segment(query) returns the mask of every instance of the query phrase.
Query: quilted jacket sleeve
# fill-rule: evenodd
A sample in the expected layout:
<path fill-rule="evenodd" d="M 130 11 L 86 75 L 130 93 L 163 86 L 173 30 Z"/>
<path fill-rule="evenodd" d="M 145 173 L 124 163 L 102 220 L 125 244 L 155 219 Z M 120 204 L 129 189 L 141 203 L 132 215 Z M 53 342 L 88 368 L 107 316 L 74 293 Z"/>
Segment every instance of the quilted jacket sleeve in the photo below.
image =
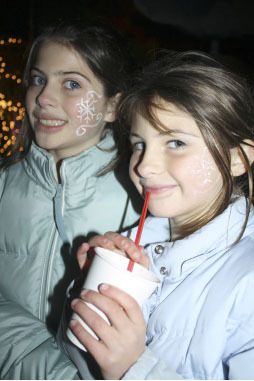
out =
<path fill-rule="evenodd" d="M 254 307 L 253 300 L 254 278 L 254 273 L 252 272 L 238 283 L 239 292 L 237 293 L 238 298 L 235 304 L 238 307 L 232 313 L 232 317 L 237 324 L 236 327 L 235 332 L 231 333 L 229 342 L 230 354 L 226 362 L 226 366 L 228 367 L 228 379 L 249 379 L 254 380 Z"/>
<path fill-rule="evenodd" d="M 155 356 L 154 355 L 151 350 L 147 347 L 145 351 L 138 360 L 127 372 L 121 379 L 126 380 L 150 379 L 155 380 L 155 379 L 168 380 L 173 380 L 184 379 L 175 372 L 175 371 L 168 368 L 163 361 Z"/>
<path fill-rule="evenodd" d="M 79 379 L 76 368 L 66 356 L 59 348 L 56 342 L 43 323 L 28 312 L 17 305 L 4 299 L 0 293 L 0 379 Z"/>
<path fill-rule="evenodd" d="M 242 352 L 237 355 L 232 357 L 229 361 L 229 379 L 248 379 L 253 380 L 254 374 L 254 348 L 247 351 Z"/>

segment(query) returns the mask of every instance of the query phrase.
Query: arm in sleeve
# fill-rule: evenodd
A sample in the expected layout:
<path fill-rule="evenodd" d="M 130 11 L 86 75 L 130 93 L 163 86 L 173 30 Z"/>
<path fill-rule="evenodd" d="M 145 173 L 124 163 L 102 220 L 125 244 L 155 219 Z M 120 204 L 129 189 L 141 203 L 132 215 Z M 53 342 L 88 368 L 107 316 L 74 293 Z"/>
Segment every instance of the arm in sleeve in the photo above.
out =
<path fill-rule="evenodd" d="M 228 368 L 228 379 L 254 379 L 254 308 L 253 299 L 254 277 L 252 273 L 250 276 L 243 279 L 239 286 L 238 303 L 235 303 L 237 307 L 232 317 L 236 325 L 236 327 L 233 333 L 231 333 L 228 348 L 229 355 L 226 364 Z"/>
<path fill-rule="evenodd" d="M 168 368 L 164 362 L 160 358 L 159 360 L 147 346 L 146 349 L 135 364 L 128 370 L 122 378 L 123 380 L 127 380 L 131 379 L 133 380 L 148 379 L 156 379 L 173 380 L 184 379 L 173 370 Z"/>
<path fill-rule="evenodd" d="M 89 380 L 94 379 L 102 379 L 102 375 L 98 366 L 94 359 L 88 353 L 81 350 L 69 340 L 66 333 L 71 316 L 73 312 L 71 308 L 70 303 L 73 298 L 78 296 L 80 292 L 80 283 L 76 280 L 71 283 L 67 290 L 67 297 L 65 302 L 65 306 L 63 310 L 62 317 L 59 327 L 57 337 L 58 343 L 61 348 L 62 352 L 66 354 L 68 358 L 70 358 L 75 365 L 78 370 L 81 379 Z M 82 282 L 83 285 L 83 279 Z"/>
<path fill-rule="evenodd" d="M 229 379 L 238 379 L 253 380 L 254 378 L 254 347 L 253 349 L 246 351 L 245 351 L 234 356 L 229 360 Z"/>
<path fill-rule="evenodd" d="M 78 379 L 76 367 L 72 363 L 59 348 L 54 338 L 47 329 L 44 323 L 39 320 L 27 311 L 16 304 L 6 300 L 0 295 L 0 379 Z"/>

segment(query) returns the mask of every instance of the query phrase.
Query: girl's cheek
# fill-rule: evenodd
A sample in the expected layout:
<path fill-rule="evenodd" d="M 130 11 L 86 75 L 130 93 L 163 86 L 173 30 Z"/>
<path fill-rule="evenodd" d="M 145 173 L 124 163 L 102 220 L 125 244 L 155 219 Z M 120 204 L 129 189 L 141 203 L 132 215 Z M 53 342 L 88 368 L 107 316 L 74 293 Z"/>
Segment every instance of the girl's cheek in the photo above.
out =
<path fill-rule="evenodd" d="M 136 158 L 132 156 L 131 161 L 130 159 L 129 174 L 131 179 L 135 186 L 138 187 L 139 181 L 139 177 L 137 171 L 137 162 Z"/>
<path fill-rule="evenodd" d="M 130 175 L 135 174 L 137 177 L 138 171 L 138 167 L 140 160 L 140 156 L 136 150 L 135 152 L 133 152 L 130 159 L 129 168 L 129 173 Z"/>
<path fill-rule="evenodd" d="M 187 171 L 190 181 L 193 181 L 193 185 L 196 184 L 194 189 L 197 194 L 202 193 L 206 191 L 213 186 L 220 180 L 221 176 L 218 169 L 213 160 L 207 148 L 204 148 L 202 155 L 198 156 L 194 156 L 189 162 L 187 167 Z"/>
<path fill-rule="evenodd" d="M 102 95 L 98 94 L 95 90 L 89 90 L 80 100 L 76 105 L 76 117 L 79 121 L 80 125 L 76 130 L 76 136 L 83 136 L 87 132 L 87 128 L 94 128 L 98 126 L 102 120 L 104 116 L 103 112 L 101 102 Z"/>
<path fill-rule="evenodd" d="M 135 183 L 137 179 L 137 176 L 134 171 L 132 166 L 130 166 L 129 173 L 131 180 Z"/>

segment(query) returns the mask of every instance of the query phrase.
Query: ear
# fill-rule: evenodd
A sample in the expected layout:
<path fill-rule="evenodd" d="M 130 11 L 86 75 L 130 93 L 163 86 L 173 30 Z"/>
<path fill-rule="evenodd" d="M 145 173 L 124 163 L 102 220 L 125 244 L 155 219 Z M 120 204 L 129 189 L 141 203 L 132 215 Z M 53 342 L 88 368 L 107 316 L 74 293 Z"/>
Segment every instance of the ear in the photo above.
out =
<path fill-rule="evenodd" d="M 121 94 L 122 93 L 117 93 L 117 94 L 107 100 L 107 105 L 106 112 L 104 117 L 104 121 L 107 122 L 111 122 L 115 121 L 116 115 L 116 108 L 118 104 Z"/>
<path fill-rule="evenodd" d="M 254 141 L 247 139 L 241 144 L 241 148 L 239 147 L 232 148 L 230 151 L 231 157 L 231 171 L 233 176 L 235 177 L 243 175 L 247 170 L 246 161 L 244 155 L 245 154 L 247 158 L 249 161 L 250 165 L 252 165 L 254 161 Z M 242 151 L 244 151 L 244 154 L 243 153 Z"/>

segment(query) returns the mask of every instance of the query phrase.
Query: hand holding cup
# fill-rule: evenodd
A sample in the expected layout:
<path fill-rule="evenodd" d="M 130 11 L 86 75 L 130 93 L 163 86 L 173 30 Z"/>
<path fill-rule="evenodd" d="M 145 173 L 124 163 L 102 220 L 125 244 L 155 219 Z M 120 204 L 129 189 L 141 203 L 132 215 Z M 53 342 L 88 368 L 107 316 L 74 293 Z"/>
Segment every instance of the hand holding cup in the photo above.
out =
<path fill-rule="evenodd" d="M 138 303 L 141 306 L 158 286 L 159 280 L 154 274 L 139 264 L 137 262 L 131 272 L 127 270 L 129 259 L 126 257 L 112 251 L 99 247 L 95 247 L 95 253 L 96 253 L 94 257 L 83 287 L 90 290 L 98 291 L 99 285 L 103 283 L 110 284 L 119 288 L 132 296 Z M 70 329 L 67 330 L 67 335 L 71 341 L 81 349 L 86 350 L 74 335 Z M 90 328 L 78 315 L 74 313 L 72 318 L 79 321 L 85 329 L 89 331 L 95 338 L 96 336 Z M 89 304 L 89 308 L 94 310 L 108 322 L 106 315 L 92 304 Z"/>

